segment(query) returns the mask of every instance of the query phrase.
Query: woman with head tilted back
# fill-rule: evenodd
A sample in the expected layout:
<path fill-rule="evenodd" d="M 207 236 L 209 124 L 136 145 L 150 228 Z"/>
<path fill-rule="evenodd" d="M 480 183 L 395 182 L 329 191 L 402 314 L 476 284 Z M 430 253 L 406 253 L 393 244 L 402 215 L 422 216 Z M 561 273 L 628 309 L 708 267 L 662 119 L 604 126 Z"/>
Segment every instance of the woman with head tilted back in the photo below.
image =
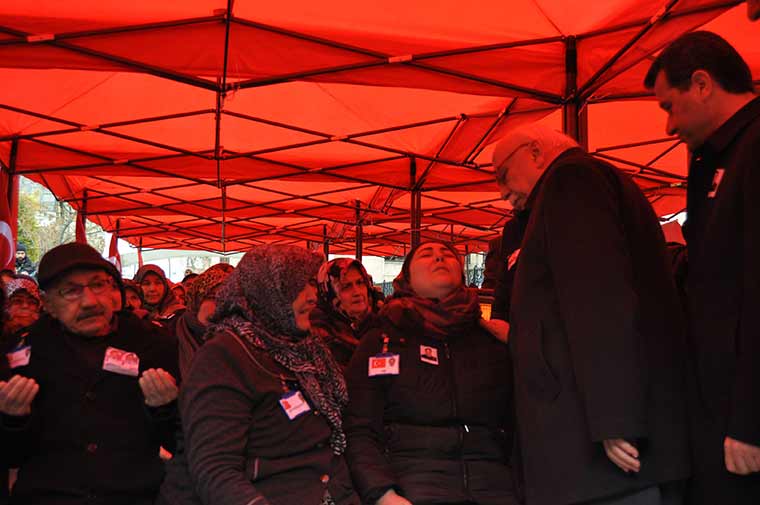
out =
<path fill-rule="evenodd" d="M 380 311 L 377 326 L 364 335 L 346 371 L 350 397 L 345 426 L 349 442 L 347 457 L 354 481 L 363 503 L 383 505 L 469 504 L 486 505 L 507 505 L 515 503 L 509 461 L 512 437 L 511 404 L 511 366 L 507 348 L 481 327 L 477 292 L 464 286 L 463 270 L 459 255 L 450 245 L 440 242 L 425 242 L 411 251 L 394 283 L 394 294 Z"/>
<path fill-rule="evenodd" d="M 195 354 L 179 395 L 185 449 L 170 461 L 158 504 L 316 505 L 326 504 L 358 505 L 359 501 L 353 490 L 343 455 L 346 445 L 341 412 L 347 401 L 346 387 L 339 368 L 321 339 L 309 333 L 309 313 L 316 303 L 316 274 L 322 261 L 322 256 L 294 246 L 268 245 L 257 247 L 248 252 L 220 287 L 216 297 L 217 305 L 203 345 Z"/>

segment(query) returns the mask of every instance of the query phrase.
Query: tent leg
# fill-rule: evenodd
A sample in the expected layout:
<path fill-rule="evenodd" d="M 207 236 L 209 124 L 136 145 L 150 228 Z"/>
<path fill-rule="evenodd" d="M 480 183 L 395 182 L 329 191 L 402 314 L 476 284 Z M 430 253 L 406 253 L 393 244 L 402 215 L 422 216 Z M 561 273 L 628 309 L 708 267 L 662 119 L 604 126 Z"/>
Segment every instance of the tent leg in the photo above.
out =
<path fill-rule="evenodd" d="M 356 202 L 356 244 L 355 257 L 358 261 L 362 262 L 363 244 L 363 225 L 361 219 L 361 203 L 358 199 Z"/>
<path fill-rule="evenodd" d="M 410 239 L 411 247 L 413 248 L 420 244 L 421 237 L 421 219 L 422 215 L 421 202 L 421 191 L 417 186 L 416 161 L 413 157 L 410 160 L 410 185 L 411 191 L 410 226 L 411 224 Z"/>
<path fill-rule="evenodd" d="M 573 35 L 566 39 L 565 48 L 566 85 L 565 94 L 566 100 L 563 106 L 563 129 L 564 133 L 576 140 L 584 149 L 588 149 L 588 117 L 586 104 L 577 96 L 578 89 L 577 82 L 577 56 L 576 39 Z"/>
<path fill-rule="evenodd" d="M 329 260 L 329 243 L 327 231 L 327 225 L 323 225 L 323 253 L 326 261 Z"/>
<path fill-rule="evenodd" d="M 18 139 L 12 140 L 9 161 L 9 166 L 7 199 L 10 211 L 9 222 L 12 232 L 14 242 L 12 246 L 15 252 L 15 247 L 18 242 L 18 229 L 19 195 L 19 177 L 17 173 Z"/>

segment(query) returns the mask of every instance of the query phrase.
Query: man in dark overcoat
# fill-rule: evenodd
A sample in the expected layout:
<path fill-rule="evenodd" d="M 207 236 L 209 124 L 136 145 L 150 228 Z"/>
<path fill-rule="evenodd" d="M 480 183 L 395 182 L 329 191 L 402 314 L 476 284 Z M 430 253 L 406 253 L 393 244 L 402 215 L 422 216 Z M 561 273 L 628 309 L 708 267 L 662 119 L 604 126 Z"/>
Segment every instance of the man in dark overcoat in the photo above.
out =
<path fill-rule="evenodd" d="M 663 235 L 657 218 L 638 186 L 618 169 L 587 154 L 567 136 L 540 125 L 529 125 L 512 131 L 496 145 L 493 165 L 502 196 L 518 211 L 529 212 L 512 292 L 509 341 L 514 359 L 516 412 L 527 505 L 557 505 L 587 503 L 611 505 L 654 505 L 680 503 L 681 483 L 689 474 L 684 377 L 685 332 L 678 297 L 670 272 Z"/>
<path fill-rule="evenodd" d="M 645 81 L 646 86 L 653 89 L 661 107 L 667 114 L 666 133 L 678 136 L 690 150 L 687 199 L 687 219 L 683 230 L 688 249 L 688 274 L 686 285 L 689 321 L 689 353 L 693 386 L 690 396 L 694 476 L 690 486 L 691 504 L 754 505 L 760 503 L 760 328 L 757 317 L 760 304 L 760 98 L 754 93 L 751 72 L 744 60 L 728 42 L 711 32 L 698 31 L 684 35 L 665 49 L 652 64 Z"/>

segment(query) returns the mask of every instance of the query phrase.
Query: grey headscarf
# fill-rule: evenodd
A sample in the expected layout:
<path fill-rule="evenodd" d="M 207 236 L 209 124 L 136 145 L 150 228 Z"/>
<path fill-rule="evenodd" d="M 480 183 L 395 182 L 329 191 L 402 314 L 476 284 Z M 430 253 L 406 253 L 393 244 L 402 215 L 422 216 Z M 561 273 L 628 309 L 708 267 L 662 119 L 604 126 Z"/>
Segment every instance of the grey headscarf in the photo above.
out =
<path fill-rule="evenodd" d="M 336 455 L 345 451 L 346 441 L 342 426 L 341 412 L 348 400 L 347 389 L 341 372 L 330 351 L 319 337 L 298 329 L 291 305 L 304 288 L 315 276 L 323 260 L 322 255 L 294 246 L 273 244 L 256 247 L 244 255 L 234 272 L 225 280 L 217 294 L 217 306 L 209 332 L 216 334 L 223 331 L 232 331 L 253 348 L 266 351 L 276 361 L 295 375 L 303 391 L 318 409 L 323 412 L 332 429 L 331 445 Z"/>

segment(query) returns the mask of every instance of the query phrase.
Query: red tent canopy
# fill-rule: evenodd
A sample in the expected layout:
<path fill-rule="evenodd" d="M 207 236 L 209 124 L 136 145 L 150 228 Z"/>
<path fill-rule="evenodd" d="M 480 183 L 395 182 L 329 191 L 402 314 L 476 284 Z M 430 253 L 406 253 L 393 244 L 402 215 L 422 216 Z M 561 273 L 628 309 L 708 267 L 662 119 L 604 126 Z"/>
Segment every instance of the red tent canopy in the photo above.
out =
<path fill-rule="evenodd" d="M 581 138 L 592 151 L 635 175 L 661 215 L 682 209 L 686 157 L 684 148 L 664 135 L 664 119 L 641 85 L 653 53 L 686 31 L 704 27 L 725 35 L 750 62 L 755 76 L 760 69 L 759 27 L 750 25 L 737 1 L 693 0 L 545 0 L 485 1 L 472 5 L 454 1 L 312 2 L 270 2 L 207 0 L 175 2 L 92 0 L 7 0 L 0 9 L 0 160 L 9 173 L 38 181 L 111 232 L 118 226 L 121 238 L 150 247 L 238 251 L 262 242 L 331 242 L 331 252 L 351 252 L 359 229 L 366 254 L 402 254 L 413 229 L 425 237 L 444 237 L 480 250 L 509 217 L 509 204 L 499 200 L 490 165 L 490 144 L 511 127 L 540 118 Z"/>

